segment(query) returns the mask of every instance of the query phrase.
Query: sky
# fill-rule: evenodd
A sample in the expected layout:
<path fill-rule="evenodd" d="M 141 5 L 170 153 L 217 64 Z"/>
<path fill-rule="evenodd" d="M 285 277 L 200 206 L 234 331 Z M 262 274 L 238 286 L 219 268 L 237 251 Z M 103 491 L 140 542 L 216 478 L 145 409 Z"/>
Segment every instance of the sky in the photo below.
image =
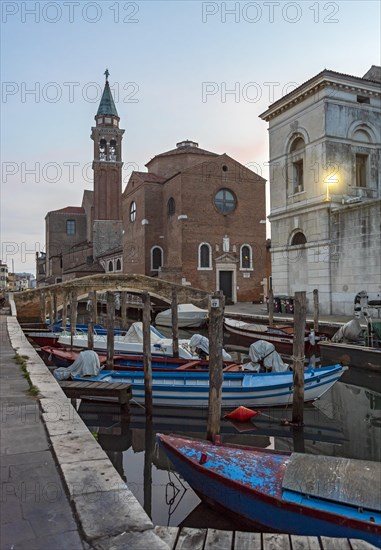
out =
<path fill-rule="evenodd" d="M 200 147 L 220 154 L 226 153 L 268 179 L 268 140 L 267 123 L 258 117 L 269 105 L 325 68 L 362 77 L 372 65 L 380 65 L 380 3 L 376 1 L 265 1 L 261 2 L 167 1 L 17 1 L 1 2 L 1 259 L 17 272 L 35 272 L 35 254 L 45 248 L 45 217 L 47 212 L 69 206 L 80 206 L 84 189 L 92 189 L 93 141 L 89 138 L 105 81 L 104 72 L 107 67 L 121 126 L 125 130 L 123 145 L 123 191 L 132 170 L 146 170 L 145 165 L 155 155 L 174 148 L 177 142 L 187 139 L 197 142 Z"/>

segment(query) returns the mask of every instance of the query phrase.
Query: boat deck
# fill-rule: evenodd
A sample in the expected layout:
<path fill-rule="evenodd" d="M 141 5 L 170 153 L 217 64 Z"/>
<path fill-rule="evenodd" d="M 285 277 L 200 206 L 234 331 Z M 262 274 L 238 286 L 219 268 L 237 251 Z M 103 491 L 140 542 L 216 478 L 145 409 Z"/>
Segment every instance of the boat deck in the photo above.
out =
<path fill-rule="evenodd" d="M 201 529 L 181 527 L 155 527 L 154 531 L 168 546 L 172 550 L 291 550 L 369 550 L 377 548 L 370 543 L 357 539 L 353 539 L 322 537 L 302 536 L 282 534 L 260 533 L 233 531 L 225 531 L 213 529 Z"/>

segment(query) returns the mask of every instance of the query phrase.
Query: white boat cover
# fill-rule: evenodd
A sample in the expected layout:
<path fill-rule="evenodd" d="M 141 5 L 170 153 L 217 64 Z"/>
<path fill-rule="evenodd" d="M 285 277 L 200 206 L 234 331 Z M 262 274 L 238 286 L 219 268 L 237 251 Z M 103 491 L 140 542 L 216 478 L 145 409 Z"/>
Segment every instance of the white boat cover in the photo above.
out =
<path fill-rule="evenodd" d="M 283 362 L 279 354 L 275 350 L 274 345 L 269 342 L 263 340 L 259 340 L 250 345 L 249 354 L 251 361 L 245 365 L 245 370 L 251 370 L 249 371 L 259 372 L 261 365 L 268 371 L 277 372 L 284 372 L 289 369 L 288 365 Z"/>
<path fill-rule="evenodd" d="M 364 343 L 363 330 L 358 319 L 356 317 L 350 321 L 342 326 L 332 337 L 331 341 L 337 343 Z"/>
<path fill-rule="evenodd" d="M 76 360 L 69 366 L 56 368 L 53 372 L 54 377 L 58 380 L 64 380 L 76 376 L 87 376 L 92 377 L 98 375 L 103 367 L 100 363 L 97 353 L 91 350 L 85 350 L 80 352 L 80 353 Z"/>
<path fill-rule="evenodd" d="M 178 304 L 178 324 L 182 326 L 190 325 L 199 324 L 204 322 L 208 315 L 208 310 L 199 308 L 192 304 Z M 155 323 L 160 325 L 167 326 L 172 326 L 172 309 L 168 309 L 161 312 L 156 316 Z"/>
<path fill-rule="evenodd" d="M 132 343 L 143 343 L 143 322 L 134 322 L 131 326 L 121 341 Z M 166 338 L 158 331 L 152 326 L 150 326 L 151 332 L 150 338 L 151 340 L 151 344 L 159 343 Z"/>
<path fill-rule="evenodd" d="M 191 338 L 189 344 L 190 348 L 194 353 L 198 347 L 200 349 L 203 351 L 208 355 L 209 355 L 209 339 L 206 337 L 199 334 L 194 334 Z M 222 352 L 223 360 L 226 361 L 232 360 L 232 358 L 223 348 Z"/>

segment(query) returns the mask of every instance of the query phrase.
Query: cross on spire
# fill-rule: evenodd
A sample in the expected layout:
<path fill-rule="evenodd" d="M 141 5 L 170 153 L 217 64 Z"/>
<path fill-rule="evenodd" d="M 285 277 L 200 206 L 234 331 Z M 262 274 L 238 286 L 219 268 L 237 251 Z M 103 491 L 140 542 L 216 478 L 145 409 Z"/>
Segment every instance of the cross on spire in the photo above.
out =
<path fill-rule="evenodd" d="M 106 70 L 104 73 L 105 77 L 106 77 L 106 81 L 108 81 L 108 78 L 110 73 L 109 72 L 107 67 Z"/>

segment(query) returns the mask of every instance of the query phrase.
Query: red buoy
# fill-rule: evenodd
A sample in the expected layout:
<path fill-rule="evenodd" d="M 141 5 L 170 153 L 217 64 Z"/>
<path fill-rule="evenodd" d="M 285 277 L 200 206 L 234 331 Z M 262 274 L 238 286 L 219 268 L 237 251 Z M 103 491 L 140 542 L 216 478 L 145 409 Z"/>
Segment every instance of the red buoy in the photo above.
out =
<path fill-rule="evenodd" d="M 260 412 L 252 410 L 243 406 L 240 406 L 230 413 L 224 415 L 224 418 L 233 420 L 241 422 L 244 422 L 259 414 L 260 414 Z"/>

